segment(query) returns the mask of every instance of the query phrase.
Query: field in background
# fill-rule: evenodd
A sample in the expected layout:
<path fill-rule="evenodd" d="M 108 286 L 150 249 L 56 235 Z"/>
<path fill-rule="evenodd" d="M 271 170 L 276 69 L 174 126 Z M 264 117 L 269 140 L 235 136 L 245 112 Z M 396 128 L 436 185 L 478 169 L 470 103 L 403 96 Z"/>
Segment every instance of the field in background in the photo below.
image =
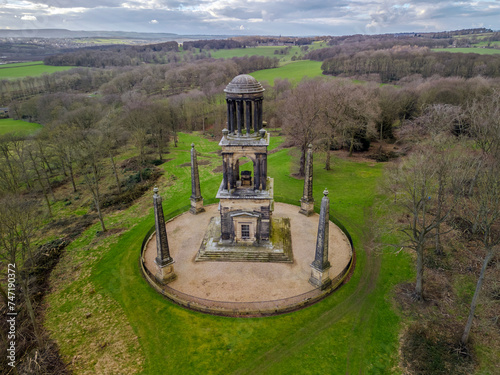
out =
<path fill-rule="evenodd" d="M 20 120 L 6 119 L 0 119 L 0 135 L 11 133 L 21 134 L 25 135 L 33 133 L 37 131 L 42 128 L 42 125 L 35 123 L 31 123 Z"/>
<path fill-rule="evenodd" d="M 500 54 L 500 49 L 483 48 L 477 47 L 471 47 L 469 48 L 440 48 L 432 49 L 432 51 L 437 52 L 463 53 L 467 53 L 486 54 L 493 55 Z"/>
<path fill-rule="evenodd" d="M 43 74 L 50 74 L 58 71 L 69 70 L 75 67 L 59 66 L 52 66 L 44 65 L 42 61 L 34 61 L 36 62 L 17 63 L 0 65 L 0 79 L 13 79 L 22 78 L 28 76 L 34 77 L 39 76 Z"/>
<path fill-rule="evenodd" d="M 282 46 L 266 46 L 232 49 L 216 50 L 218 51 L 211 50 L 210 53 L 213 58 L 227 58 L 249 56 L 256 55 L 260 56 L 275 57 L 279 59 L 282 64 L 284 64 L 292 61 L 292 57 L 294 56 L 298 58 L 309 51 L 321 48 L 327 47 L 326 43 L 322 42 L 316 42 L 306 47 L 308 47 L 307 51 L 302 51 L 300 46 L 291 46 L 289 50 L 288 54 L 275 54 L 275 51 L 281 51 L 288 47 Z"/>
<path fill-rule="evenodd" d="M 250 73 L 254 78 L 261 82 L 266 82 L 273 87 L 275 79 L 287 79 L 293 83 L 298 83 L 305 77 L 314 78 L 312 77 L 322 76 L 322 72 L 321 68 L 322 62 L 307 60 L 299 60 L 301 61 L 292 62 L 275 69 L 266 69 Z"/>

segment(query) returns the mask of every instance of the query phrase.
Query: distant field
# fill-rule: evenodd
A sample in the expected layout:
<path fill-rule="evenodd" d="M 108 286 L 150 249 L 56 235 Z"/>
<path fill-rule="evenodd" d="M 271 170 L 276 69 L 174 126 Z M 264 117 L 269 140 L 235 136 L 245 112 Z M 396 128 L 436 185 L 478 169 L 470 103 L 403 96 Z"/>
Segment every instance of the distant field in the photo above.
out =
<path fill-rule="evenodd" d="M 475 43 L 472 45 L 477 46 L 488 46 L 488 44 L 492 45 L 493 46 L 500 46 L 500 41 L 484 41 L 476 43 Z"/>
<path fill-rule="evenodd" d="M 11 133 L 23 134 L 25 135 L 33 133 L 42 128 L 42 125 L 35 123 L 31 123 L 19 120 L 7 119 L 0 119 L 0 135 Z"/>
<path fill-rule="evenodd" d="M 475 48 L 438 48 L 436 49 L 432 49 L 432 51 L 439 52 L 462 53 L 466 53 L 487 54 L 500 54 L 500 49 Z"/>
<path fill-rule="evenodd" d="M 322 62 L 307 60 L 299 60 L 301 61 L 291 62 L 278 68 L 261 70 L 251 73 L 254 78 L 261 82 L 267 81 L 269 85 L 274 85 L 274 81 L 276 78 L 287 79 L 292 82 L 297 83 L 305 77 L 313 78 L 322 75 L 321 66 Z"/>
<path fill-rule="evenodd" d="M 293 56 L 298 57 L 308 52 L 302 52 L 300 46 L 295 46 L 291 47 L 287 55 L 275 54 L 275 50 L 282 50 L 286 48 L 285 46 L 262 46 L 260 47 L 254 47 L 233 49 L 210 51 L 212 58 L 227 58 L 248 56 L 259 55 L 257 56 L 277 57 L 283 63 L 290 62 Z M 311 45 L 308 45 L 308 51 L 316 49 L 322 48 L 326 46 L 326 43 L 322 42 L 316 42 Z"/>
<path fill-rule="evenodd" d="M 11 79 L 22 78 L 28 76 L 34 77 L 39 76 L 46 73 L 47 74 L 53 73 L 58 71 L 69 70 L 75 67 L 59 66 L 50 66 L 44 65 L 42 61 L 36 61 L 34 62 L 20 63 L 0 65 L 0 79 Z"/>

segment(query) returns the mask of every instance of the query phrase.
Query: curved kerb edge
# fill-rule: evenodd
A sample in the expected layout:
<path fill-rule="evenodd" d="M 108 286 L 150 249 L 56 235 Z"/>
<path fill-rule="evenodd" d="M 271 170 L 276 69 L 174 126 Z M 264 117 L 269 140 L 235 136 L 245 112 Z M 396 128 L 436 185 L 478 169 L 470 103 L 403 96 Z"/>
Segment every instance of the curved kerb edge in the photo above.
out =
<path fill-rule="evenodd" d="M 345 282 L 350 279 L 356 263 L 356 255 L 355 250 L 352 244 L 351 237 L 343 225 L 341 229 L 348 238 L 351 244 L 352 254 L 348 263 L 341 273 L 334 278 L 329 288 L 323 290 L 317 289 L 295 296 L 271 301 L 241 302 L 215 301 L 201 298 L 189 295 L 178 291 L 168 286 L 164 286 L 159 284 L 151 273 L 145 266 L 143 254 L 155 231 L 154 225 L 147 233 L 142 243 L 139 262 L 142 275 L 149 284 L 159 293 L 176 304 L 194 311 L 215 315 L 231 317 L 256 317 L 273 316 L 295 311 L 306 307 L 318 302 L 329 295 L 338 288 Z M 183 212 L 167 221 L 168 223 L 184 213 Z"/>

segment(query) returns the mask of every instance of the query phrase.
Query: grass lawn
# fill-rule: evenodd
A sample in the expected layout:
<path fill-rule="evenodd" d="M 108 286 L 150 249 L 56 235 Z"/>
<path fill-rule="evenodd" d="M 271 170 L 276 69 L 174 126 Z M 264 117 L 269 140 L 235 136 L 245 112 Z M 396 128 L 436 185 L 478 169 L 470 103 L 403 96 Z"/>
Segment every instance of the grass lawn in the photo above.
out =
<path fill-rule="evenodd" d="M 31 123 L 20 120 L 6 119 L 0 119 L 0 135 L 11 133 L 25 134 L 29 134 L 33 133 L 42 128 L 42 125 L 35 123 Z"/>
<path fill-rule="evenodd" d="M 370 222 L 369 208 L 373 205 L 375 186 L 381 176 L 382 164 L 362 163 L 334 158 L 332 171 L 322 170 L 322 154 L 316 154 L 315 160 L 314 194 L 318 208 L 324 187 L 330 190 L 331 214 L 345 225 L 352 236 L 357 253 L 357 265 L 353 276 L 349 282 L 323 301 L 299 311 L 275 317 L 259 318 L 224 318 L 193 312 L 177 306 L 156 293 L 141 276 L 138 263 L 140 248 L 145 233 L 154 223 L 150 193 L 128 210 L 109 215 L 105 219 L 109 228 L 119 233 L 102 239 L 96 238 L 96 225 L 69 247 L 53 274 L 53 291 L 48 297 L 47 325 L 68 362 L 74 361 L 78 373 L 112 372 L 117 373 L 174 374 L 331 374 L 361 373 L 378 374 L 394 373 L 398 358 L 400 320 L 391 303 L 391 290 L 394 285 L 412 277 L 411 259 L 406 254 L 374 253 L 368 245 Z M 179 134 L 179 148 L 171 148 L 167 163 L 162 165 L 166 173 L 158 183 L 164 202 L 165 216 L 169 218 L 189 208 L 190 168 L 179 166 L 190 161 L 190 144 L 194 142 L 200 154 L 197 161 L 207 160 L 208 164 L 200 166 L 201 185 L 205 203 L 216 203 L 214 197 L 222 176 L 212 170 L 221 163 L 217 143 L 193 134 Z M 298 204 L 304 182 L 289 176 L 295 161 L 291 149 L 283 149 L 268 156 L 269 175 L 274 178 L 275 200 Z"/>
<path fill-rule="evenodd" d="M 11 79 L 22 78 L 28 76 L 34 77 L 39 76 L 43 74 L 48 74 L 53 73 L 58 71 L 69 70 L 75 67 L 61 66 L 50 66 L 44 65 L 42 61 L 34 61 L 36 62 L 21 63 L 0 65 L 0 79 Z"/>
<path fill-rule="evenodd" d="M 460 53 L 466 53 L 487 54 L 500 54 L 500 49 L 495 49 L 481 48 L 473 47 L 471 48 L 440 48 L 432 49 L 432 51 L 437 52 L 441 52 Z"/>
<path fill-rule="evenodd" d="M 312 77 L 322 76 L 322 72 L 321 68 L 322 62 L 307 60 L 299 60 L 301 61 L 291 62 L 278 68 L 270 69 L 266 69 L 254 72 L 250 74 L 260 82 L 268 82 L 268 84 L 273 85 L 276 78 L 287 79 L 294 83 L 298 83 L 305 77 L 314 78 Z"/>

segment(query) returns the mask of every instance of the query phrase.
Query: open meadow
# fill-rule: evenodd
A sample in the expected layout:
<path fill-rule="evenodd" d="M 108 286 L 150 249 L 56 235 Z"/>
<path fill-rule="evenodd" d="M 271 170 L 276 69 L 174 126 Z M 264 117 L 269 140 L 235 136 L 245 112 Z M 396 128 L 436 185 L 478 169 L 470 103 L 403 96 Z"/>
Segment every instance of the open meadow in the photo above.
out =
<path fill-rule="evenodd" d="M 473 53 L 485 55 L 495 55 L 500 54 L 500 49 L 483 48 L 479 47 L 471 47 L 469 48 L 440 48 L 432 49 L 432 51 L 437 52 L 463 53 Z"/>
<path fill-rule="evenodd" d="M 48 74 L 60 71 L 69 70 L 75 67 L 61 66 L 52 66 L 44 65 L 42 61 L 33 61 L 35 62 L 20 63 L 8 64 L 0 65 L 0 79 L 14 79 L 21 78 L 29 76 L 33 77 L 40 76 L 44 74 Z"/>
<path fill-rule="evenodd" d="M 30 123 L 25 121 L 19 120 L 15 120 L 8 118 L 10 119 L 0 119 L 0 135 L 10 133 L 19 134 L 23 135 L 32 134 L 42 128 L 42 125 L 35 123 Z"/>

